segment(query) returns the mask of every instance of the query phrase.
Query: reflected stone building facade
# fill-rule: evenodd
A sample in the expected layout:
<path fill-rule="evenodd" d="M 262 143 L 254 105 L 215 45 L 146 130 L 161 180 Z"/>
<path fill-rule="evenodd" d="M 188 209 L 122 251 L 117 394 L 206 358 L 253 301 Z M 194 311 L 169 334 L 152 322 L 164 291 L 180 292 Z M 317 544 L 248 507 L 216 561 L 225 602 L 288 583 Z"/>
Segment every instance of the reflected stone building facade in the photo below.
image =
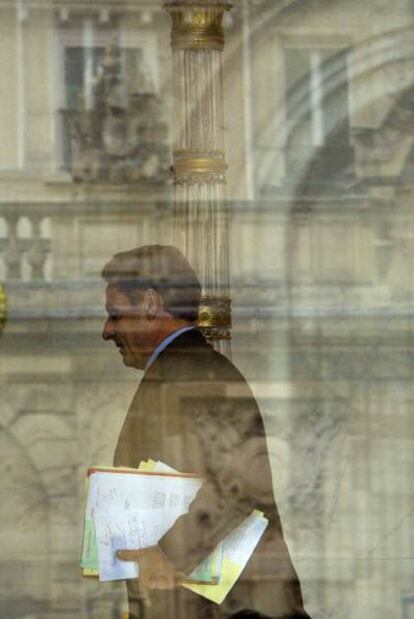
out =
<path fill-rule="evenodd" d="M 354 2 L 349 0 L 238 0 L 225 19 L 224 102 L 226 157 L 229 164 L 227 190 L 230 219 L 230 272 L 233 315 L 233 360 L 249 380 L 267 423 L 276 494 L 290 550 L 301 580 L 307 609 L 314 618 L 408 619 L 414 613 L 412 484 L 414 429 L 410 416 L 413 400 L 413 140 L 413 4 L 407 0 Z M 172 242 L 171 184 L 167 168 L 171 161 L 172 72 L 169 17 L 156 2 L 18 0 L 2 2 L 0 13 L 2 95 L 0 167 L 0 280 L 5 287 L 8 318 L 0 340 L 2 399 L 0 437 L 3 466 L 0 513 L 2 548 L 0 614 L 11 619 L 39 618 L 98 619 L 120 617 L 126 609 L 123 586 L 82 580 L 78 568 L 82 533 L 83 481 L 88 464 L 110 464 L 118 433 L 139 377 L 125 369 L 99 338 L 104 314 L 100 268 L 114 252 L 152 242 Z"/>

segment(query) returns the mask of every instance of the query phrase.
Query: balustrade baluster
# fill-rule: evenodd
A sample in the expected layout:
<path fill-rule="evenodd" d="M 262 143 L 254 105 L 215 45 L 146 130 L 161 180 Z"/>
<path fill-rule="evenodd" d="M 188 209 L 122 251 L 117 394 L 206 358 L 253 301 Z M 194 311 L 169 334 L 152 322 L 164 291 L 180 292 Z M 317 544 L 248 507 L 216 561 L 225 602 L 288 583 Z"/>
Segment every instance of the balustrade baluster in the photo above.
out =
<path fill-rule="evenodd" d="M 37 279 L 44 280 L 44 269 L 47 255 L 47 251 L 43 239 L 41 238 L 40 231 L 41 221 L 40 217 L 31 217 L 32 229 L 32 241 L 30 249 L 28 252 L 27 257 L 29 263 L 31 267 L 31 279 Z"/>
<path fill-rule="evenodd" d="M 8 241 L 4 257 L 4 261 L 6 266 L 7 276 L 8 279 L 12 279 L 21 280 L 21 267 L 22 253 L 17 236 L 17 227 L 18 217 L 10 214 L 7 218 L 8 230 Z"/>

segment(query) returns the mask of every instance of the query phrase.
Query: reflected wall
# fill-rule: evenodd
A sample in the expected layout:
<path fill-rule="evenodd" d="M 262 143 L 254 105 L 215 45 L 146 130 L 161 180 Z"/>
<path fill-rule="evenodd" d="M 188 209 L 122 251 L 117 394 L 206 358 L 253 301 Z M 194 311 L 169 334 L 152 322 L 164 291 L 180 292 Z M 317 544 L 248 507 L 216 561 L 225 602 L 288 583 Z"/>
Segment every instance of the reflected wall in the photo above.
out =
<path fill-rule="evenodd" d="M 290 551 L 301 580 L 307 611 L 314 617 L 409 618 L 414 611 L 412 510 L 413 428 L 411 420 L 413 352 L 413 147 L 413 63 L 412 4 L 406 0 L 390 3 L 372 0 L 367 3 L 240 0 L 226 18 L 226 46 L 224 56 L 224 113 L 230 221 L 230 272 L 233 313 L 233 360 L 248 379 L 265 417 L 276 495 Z M 6 2 L 0 9 L 2 89 L 0 169 L 0 278 L 6 294 L 7 320 L 0 339 L 2 402 L 0 442 L 3 461 L 0 516 L 2 542 L 0 611 L 7 618 L 120 618 L 126 607 L 124 586 L 82 580 L 79 569 L 85 471 L 90 464 L 110 464 L 118 434 L 140 375 L 121 366 L 115 353 L 99 338 L 104 317 L 104 290 L 99 271 L 114 252 L 144 244 L 172 241 L 172 189 L 168 169 L 171 158 L 172 99 L 169 18 L 156 3 L 43 2 Z M 108 91 L 108 71 L 119 71 L 122 87 Z M 121 114 L 102 123 L 102 106 L 109 103 Z"/>

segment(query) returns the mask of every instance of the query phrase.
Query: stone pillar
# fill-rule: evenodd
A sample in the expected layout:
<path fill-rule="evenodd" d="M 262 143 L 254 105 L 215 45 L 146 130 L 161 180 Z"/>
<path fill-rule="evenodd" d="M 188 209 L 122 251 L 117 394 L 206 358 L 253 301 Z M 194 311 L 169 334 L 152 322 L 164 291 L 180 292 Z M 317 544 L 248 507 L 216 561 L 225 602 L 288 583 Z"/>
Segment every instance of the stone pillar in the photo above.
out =
<path fill-rule="evenodd" d="M 173 52 L 174 116 L 174 136 L 173 171 L 175 190 L 174 242 L 183 251 L 198 274 L 203 288 L 203 297 L 199 318 L 199 324 L 208 339 L 226 354 L 230 354 L 230 337 L 231 321 L 229 289 L 229 270 L 228 225 L 225 198 L 226 165 L 224 151 L 222 52 L 224 47 L 223 14 L 232 6 L 223 0 L 170 0 L 164 4 L 172 19 L 171 43 Z"/>

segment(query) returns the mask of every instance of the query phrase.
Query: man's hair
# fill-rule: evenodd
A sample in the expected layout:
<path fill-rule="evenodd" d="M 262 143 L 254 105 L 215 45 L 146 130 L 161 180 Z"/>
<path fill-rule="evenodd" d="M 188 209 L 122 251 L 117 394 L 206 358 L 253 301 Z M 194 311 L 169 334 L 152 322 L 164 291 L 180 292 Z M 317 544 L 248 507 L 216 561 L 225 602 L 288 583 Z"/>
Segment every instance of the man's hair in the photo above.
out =
<path fill-rule="evenodd" d="M 144 291 L 151 288 L 158 292 L 163 300 L 165 308 L 172 316 L 190 321 L 196 321 L 201 297 L 201 288 L 200 283 L 195 273 L 186 259 L 179 250 L 172 246 L 148 245 L 128 251 L 118 253 L 103 267 L 102 276 L 107 283 L 119 289 L 134 303 Z"/>

